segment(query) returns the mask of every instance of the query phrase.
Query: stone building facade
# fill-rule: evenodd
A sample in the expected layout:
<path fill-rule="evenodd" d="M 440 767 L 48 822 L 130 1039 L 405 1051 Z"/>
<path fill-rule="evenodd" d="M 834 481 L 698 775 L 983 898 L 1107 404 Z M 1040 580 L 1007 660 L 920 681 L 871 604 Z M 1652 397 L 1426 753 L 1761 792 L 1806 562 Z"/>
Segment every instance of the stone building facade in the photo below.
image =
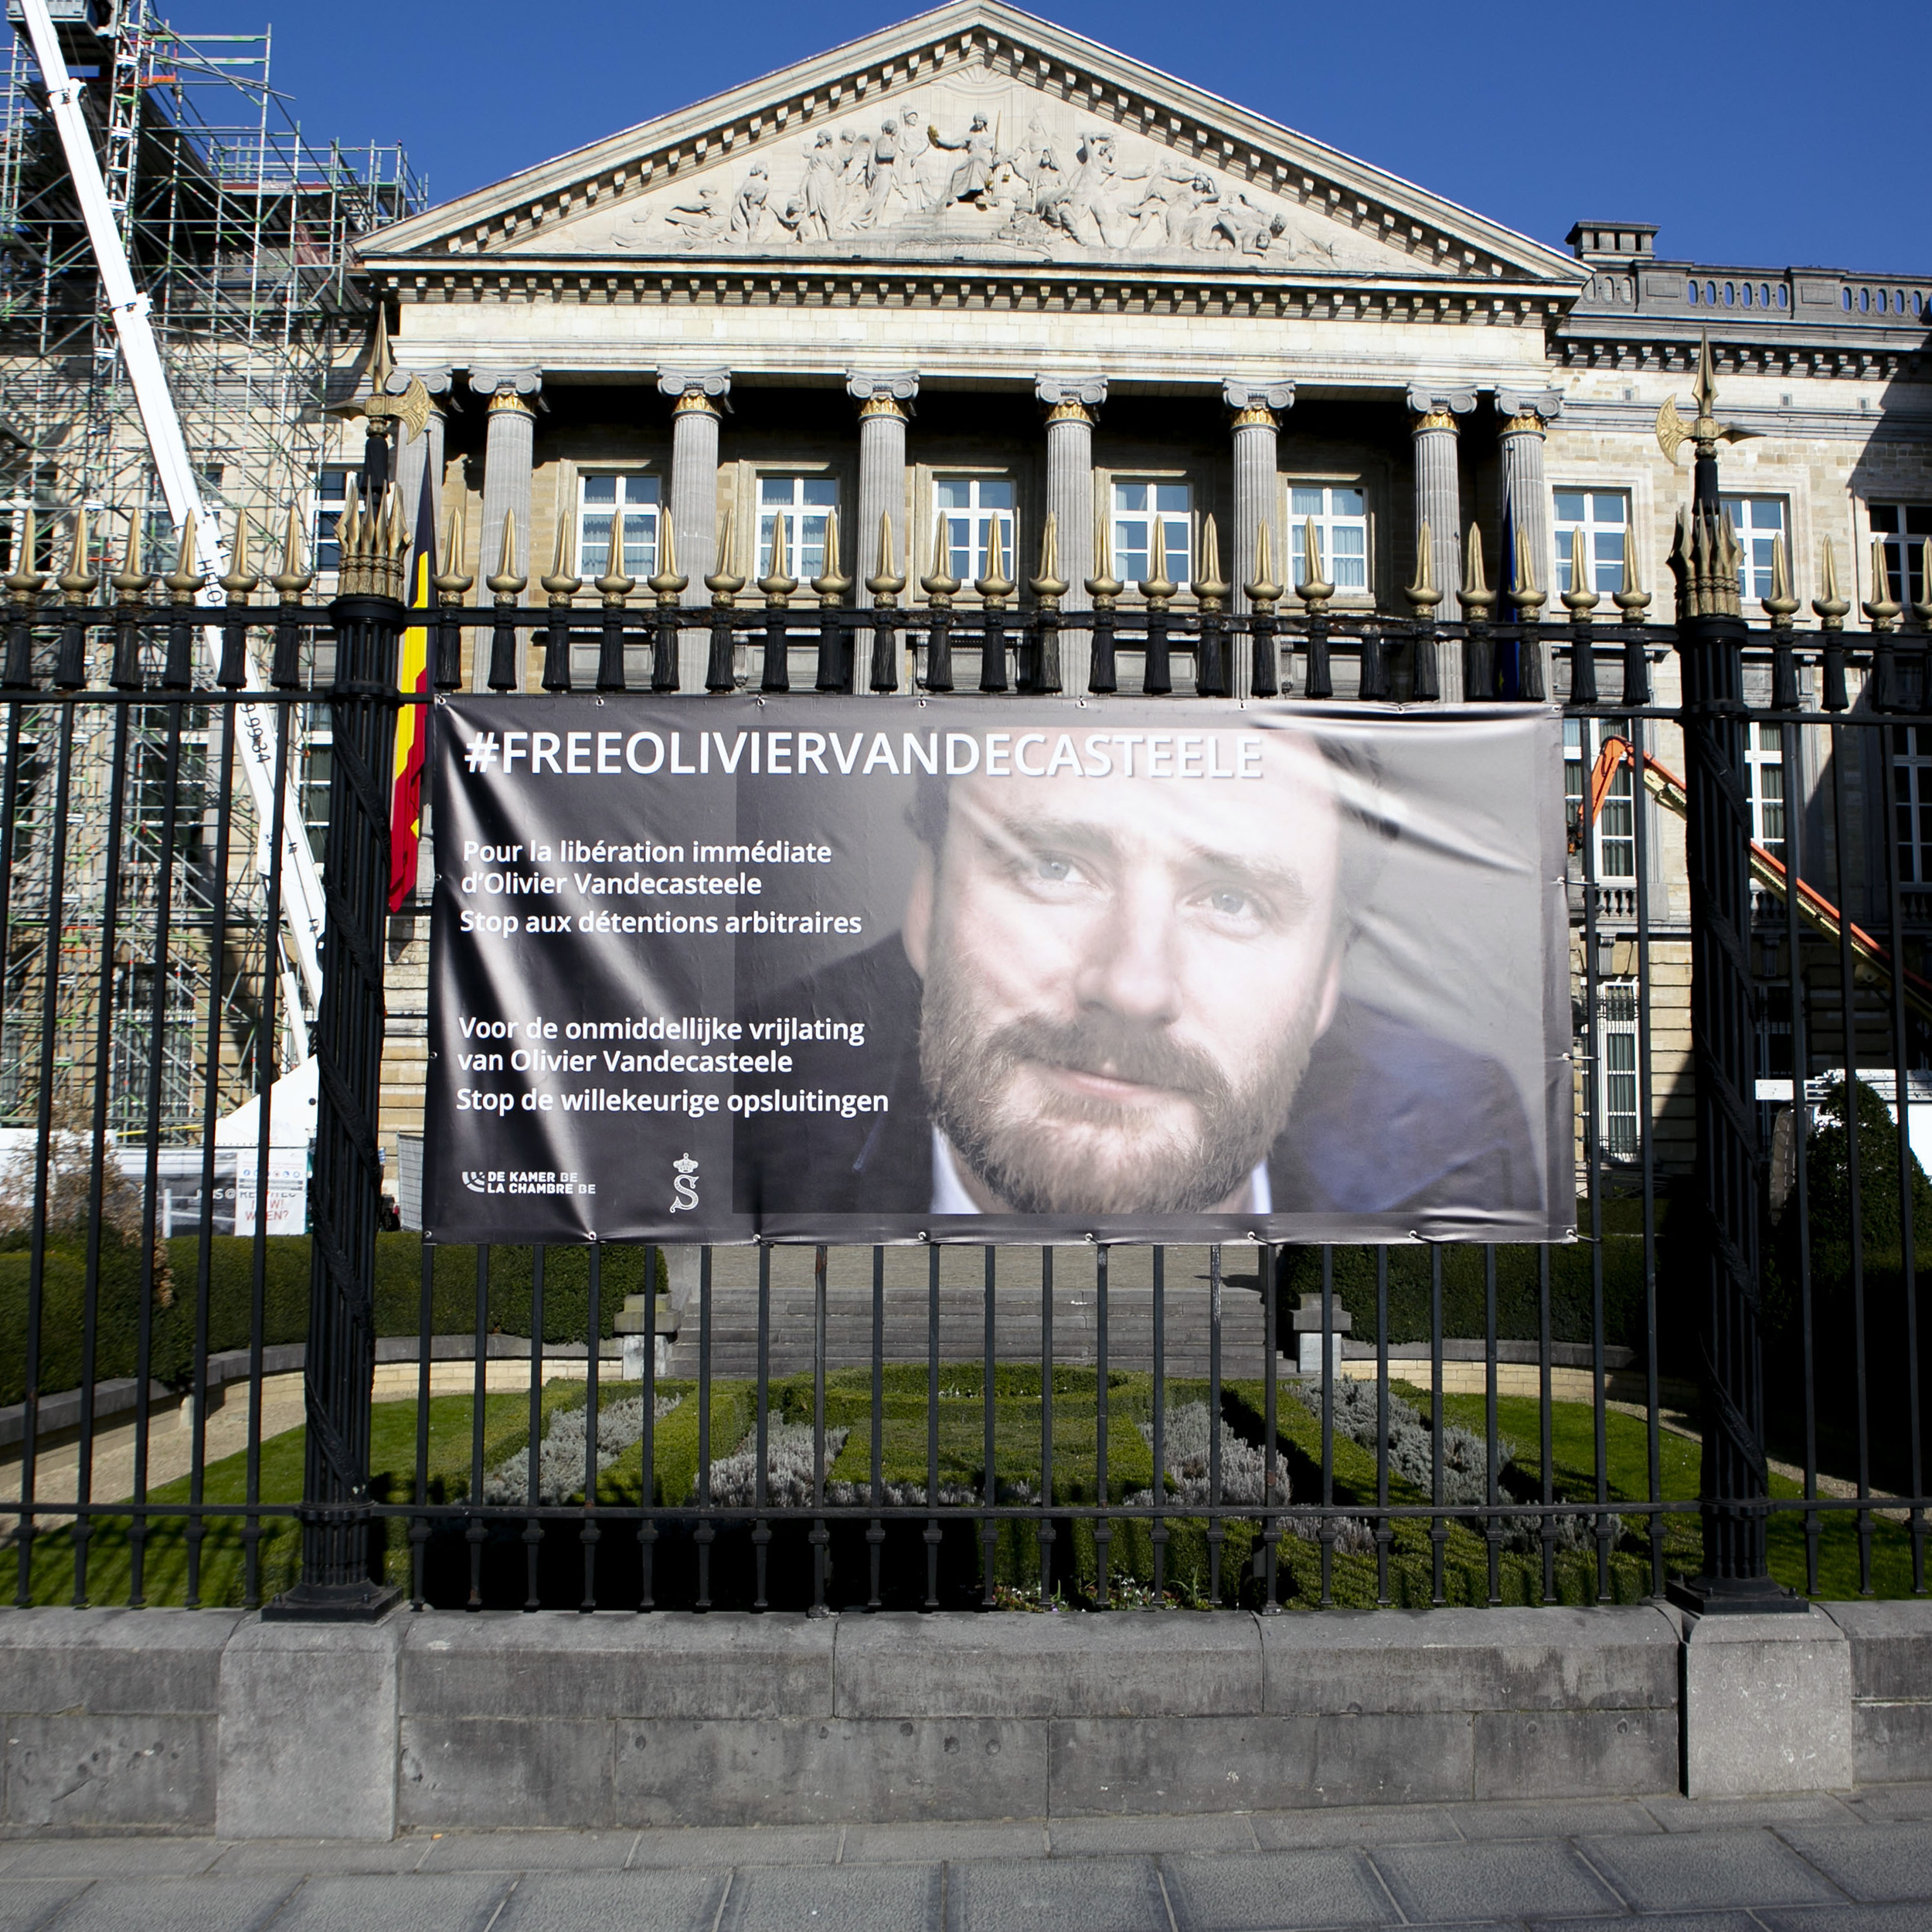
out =
<path fill-rule="evenodd" d="M 642 582 L 661 566 L 670 536 L 693 603 L 713 573 L 770 576 L 781 526 L 789 575 L 872 575 L 884 526 L 904 575 L 951 574 L 970 606 L 995 531 L 1007 577 L 1032 575 L 1049 509 L 1071 609 L 1104 560 L 1132 607 L 1163 562 L 1185 609 L 1206 519 L 1213 516 L 1233 584 L 1248 581 L 1264 532 L 1276 577 L 1291 582 L 1309 522 L 1338 609 L 1400 614 L 1425 524 L 1436 586 L 1461 584 L 1471 542 L 1497 584 L 1504 525 L 1554 609 L 1578 547 L 1600 592 L 1641 583 L 1668 616 L 1669 534 L 1689 483 L 1656 434 L 1667 398 L 1685 411 L 1702 338 L 1711 343 L 1726 422 L 1751 433 L 1724 452 L 1724 485 L 1744 547 L 1745 610 L 1755 618 L 1781 536 L 1799 597 L 1816 595 L 1828 546 L 1852 609 L 1872 596 L 1875 553 L 1906 603 L 1926 596 L 1911 539 L 1932 532 L 1932 386 L 1924 354 L 1932 280 L 1689 264 L 1658 255 L 1651 226 L 1581 221 L 1563 253 L 997 0 L 961 0 L 707 101 L 607 138 L 388 229 L 372 240 L 365 267 L 390 304 L 399 389 L 420 375 L 434 403 L 427 433 L 399 457 L 406 492 L 430 464 L 446 515 L 465 507 L 468 570 L 480 585 L 509 548 L 518 576 L 601 574 L 614 509 L 623 511 L 626 573 Z M 1687 1151 L 1685 907 L 1676 821 L 1623 794 L 1600 822 L 1600 969 L 1614 988 L 1634 981 L 1633 811 L 1645 811 L 1651 893 L 1651 1068 L 1665 1159 Z M 420 1111 L 422 958 L 427 920 L 397 920 L 385 1139 Z M 1759 747 L 1753 770 L 1760 836 L 1781 836 L 1774 752 Z M 1876 822 L 1827 891 L 1860 905 Z M 1832 804 L 1808 733 L 1803 797 L 1822 829 Z M 704 638 L 685 633 L 685 689 L 702 688 Z M 1597 749 L 1587 724 L 1574 728 L 1573 787 Z M 1681 766 L 1673 732 L 1656 726 L 1651 748 Z M 1862 764 L 1845 796 L 1869 821 Z M 1658 702 L 1674 698 L 1674 666 L 1658 663 Z M 1634 1126 L 1599 1122 L 1613 1153 Z M 1077 649 L 1067 651 L 1067 688 L 1085 683 Z M 323 488 L 325 513 L 353 451 Z"/>

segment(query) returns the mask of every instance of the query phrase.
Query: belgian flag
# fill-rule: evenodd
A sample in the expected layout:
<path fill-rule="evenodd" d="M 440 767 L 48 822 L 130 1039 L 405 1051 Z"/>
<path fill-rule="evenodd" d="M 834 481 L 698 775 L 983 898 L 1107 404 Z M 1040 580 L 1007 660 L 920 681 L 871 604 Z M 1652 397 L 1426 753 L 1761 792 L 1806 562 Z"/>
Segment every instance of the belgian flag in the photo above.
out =
<path fill-rule="evenodd" d="M 399 912 L 415 891 L 420 836 L 422 777 L 424 767 L 429 721 L 427 706 L 418 702 L 399 706 L 395 740 L 391 823 L 391 858 L 389 905 L 391 913 Z M 424 464 L 409 569 L 407 608 L 426 617 L 431 607 L 431 582 L 436 555 L 434 500 L 429 464 Z M 430 632 L 425 621 L 408 626 L 403 632 L 399 656 L 399 685 L 405 694 L 426 694 L 430 689 Z"/>

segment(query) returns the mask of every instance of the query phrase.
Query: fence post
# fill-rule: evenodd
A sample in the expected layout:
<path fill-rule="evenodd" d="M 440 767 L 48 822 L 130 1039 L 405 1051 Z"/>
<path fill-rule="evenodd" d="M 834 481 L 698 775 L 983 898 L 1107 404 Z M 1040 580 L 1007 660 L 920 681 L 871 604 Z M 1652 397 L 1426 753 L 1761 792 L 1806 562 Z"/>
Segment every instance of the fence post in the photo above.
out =
<path fill-rule="evenodd" d="M 389 871 L 389 820 L 402 604 L 395 597 L 357 593 L 339 597 L 331 607 L 338 654 L 330 696 L 334 747 L 323 879 L 328 927 L 315 1044 L 320 1087 L 311 1193 L 311 1288 L 304 1382 L 307 1423 L 301 1581 L 264 1611 L 268 1617 L 363 1620 L 383 1614 L 400 1594 L 371 1573 L 369 1468 L 372 1376 L 374 1251 L 382 1199 L 376 1125 L 384 1030 L 383 952 Z"/>
<path fill-rule="evenodd" d="M 1670 1587 L 1671 1600 L 1699 1613 L 1806 1607 L 1770 1577 L 1767 1560 L 1768 1471 L 1766 1464 L 1759 1247 L 1760 1174 L 1754 1095 L 1754 995 L 1749 963 L 1750 817 L 1744 782 L 1743 651 L 1749 634 L 1740 609 L 1738 545 L 1718 495 L 1714 381 L 1706 342 L 1697 386 L 1696 485 L 1689 515 L 1679 515 L 1673 553 L 1687 773 L 1687 866 L 1692 944 L 1691 1025 L 1694 1057 L 1696 1179 L 1703 1223 L 1702 1573 Z"/>

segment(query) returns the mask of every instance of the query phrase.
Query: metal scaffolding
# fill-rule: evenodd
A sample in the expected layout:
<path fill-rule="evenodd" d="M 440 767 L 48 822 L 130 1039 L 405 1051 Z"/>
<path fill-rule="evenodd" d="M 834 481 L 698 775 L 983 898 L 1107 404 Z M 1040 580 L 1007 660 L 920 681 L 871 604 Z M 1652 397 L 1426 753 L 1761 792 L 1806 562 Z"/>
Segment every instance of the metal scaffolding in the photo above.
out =
<path fill-rule="evenodd" d="M 175 29 L 146 0 L 52 0 L 58 36 L 97 141 L 109 199 L 151 318 L 203 498 L 228 523 L 238 509 L 273 530 L 291 502 L 309 503 L 329 431 L 324 406 L 349 386 L 369 322 L 355 254 L 362 237 L 426 206 L 427 190 L 399 146 L 311 142 L 270 82 L 270 35 L 199 35 Z M 225 872 L 215 863 L 219 733 L 189 727 L 171 765 L 162 755 L 166 712 L 137 708 L 118 767 L 107 726 L 74 719 L 61 876 L 53 871 L 56 745 L 22 761 L 12 841 L 16 909 L 0 960 L 0 1126 L 33 1118 L 51 985 L 57 1103 L 80 1110 L 90 1105 L 101 1000 L 111 1003 L 116 1041 L 144 1029 L 160 1041 L 152 1053 L 117 1049 L 109 1070 L 111 1122 L 118 1132 L 190 1134 L 210 1070 L 231 1104 L 247 1097 L 260 1073 L 257 1014 L 268 975 L 283 978 L 283 935 L 264 930 L 261 835 L 240 795 Z M 162 574 L 175 565 L 175 541 L 42 81 L 15 7 L 0 106 L 0 555 L 9 567 L 73 571 L 73 513 L 84 504 L 92 536 L 82 570 Z M 104 966 L 98 938 L 109 889 L 116 893 L 116 957 Z M 289 754 L 304 779 L 326 750 L 298 731 Z M 155 983 L 158 926 L 173 925 L 166 985 Z M 90 682 L 104 682 L 111 636 L 90 640 Z M 29 509 L 38 533 L 31 558 L 20 544 Z M 110 841 L 111 804 L 119 793 L 123 828 Z M 274 1048 L 285 1071 L 294 1036 Z M 29 738 L 54 719 L 24 720 Z"/>

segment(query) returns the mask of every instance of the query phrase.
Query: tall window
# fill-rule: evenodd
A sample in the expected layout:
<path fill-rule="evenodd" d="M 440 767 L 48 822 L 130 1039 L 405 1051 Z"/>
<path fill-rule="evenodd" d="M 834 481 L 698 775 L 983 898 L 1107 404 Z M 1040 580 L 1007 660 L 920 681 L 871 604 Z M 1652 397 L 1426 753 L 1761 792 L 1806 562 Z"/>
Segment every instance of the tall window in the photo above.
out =
<path fill-rule="evenodd" d="M 1740 546 L 1740 594 L 1747 605 L 1771 594 L 1773 555 L 1776 538 L 1787 534 L 1784 501 L 1781 498 L 1728 496 L 1721 498 L 1722 508 L 1730 514 Z"/>
<path fill-rule="evenodd" d="M 825 546 L 828 515 L 838 506 L 837 479 L 827 476 L 768 475 L 760 478 L 757 577 L 770 575 L 774 532 L 781 517 L 787 522 L 787 574 L 803 582 L 825 574 Z"/>
<path fill-rule="evenodd" d="M 1932 505 L 1875 504 L 1868 506 L 1872 532 L 1883 540 L 1889 599 L 1903 604 L 1926 600 L 1923 543 L 1932 536 Z"/>
<path fill-rule="evenodd" d="M 1628 519 L 1628 498 L 1623 492 L 1558 492 L 1555 495 L 1556 546 L 1560 579 L 1556 588 L 1560 593 L 1572 588 L 1571 563 L 1576 545 L 1581 543 L 1588 587 L 1600 594 L 1612 594 L 1623 589 Z"/>
<path fill-rule="evenodd" d="M 1781 861 L 1784 857 L 1786 841 L 1783 726 L 1751 722 L 1746 727 L 1745 748 L 1753 840 Z"/>
<path fill-rule="evenodd" d="M 1302 540 L 1304 526 L 1312 520 L 1316 532 L 1318 553 L 1325 577 L 1339 592 L 1366 591 L 1368 586 L 1368 526 L 1365 492 L 1357 488 L 1295 484 L 1290 488 L 1290 527 L 1285 539 L 1292 560 L 1293 583 L 1298 586 L 1306 580 Z"/>
<path fill-rule="evenodd" d="M 1598 884 L 1634 884 L 1636 879 L 1635 818 L 1636 789 L 1631 762 L 1628 758 L 1619 760 L 1591 828 L 1594 835 L 1594 878 Z M 1592 770 L 1607 738 L 1629 740 L 1628 726 L 1612 720 L 1570 718 L 1564 719 L 1566 813 L 1572 850 L 1580 848 Z"/>
<path fill-rule="evenodd" d="M 1116 579 L 1131 587 L 1155 578 L 1151 562 L 1159 553 L 1165 578 L 1182 587 L 1192 580 L 1192 492 L 1188 484 L 1117 481 L 1113 485 L 1113 573 Z"/>
<path fill-rule="evenodd" d="M 944 520 L 947 552 L 946 574 L 968 586 L 985 574 L 992 526 L 999 523 L 1004 574 L 1010 579 L 1015 577 L 1014 526 L 1014 484 L 1006 478 L 954 476 L 937 478 L 934 485 L 936 508 Z"/>
<path fill-rule="evenodd" d="M 623 510 L 623 574 L 642 582 L 657 572 L 660 482 L 655 475 L 631 472 L 585 474 L 580 478 L 575 574 L 584 580 L 594 580 L 607 570 L 614 512 Z"/>
<path fill-rule="evenodd" d="M 1604 1155 L 1612 1158 L 1634 1158 L 1639 1152 L 1641 1131 L 1638 1067 L 1638 982 L 1633 979 L 1611 979 L 1599 982 L 1597 1014 L 1599 1067 L 1597 1107 L 1600 1142 Z"/>
<path fill-rule="evenodd" d="M 315 492 L 313 526 L 311 533 L 311 569 L 317 573 L 338 571 L 341 562 L 340 547 L 336 539 L 338 524 L 346 501 L 349 480 L 354 472 L 351 468 L 332 466 L 323 468 L 318 474 Z"/>
<path fill-rule="evenodd" d="M 1895 819 L 1900 883 L 1916 886 L 1932 883 L 1932 727 L 1895 725 L 1891 730 L 1894 766 Z"/>

